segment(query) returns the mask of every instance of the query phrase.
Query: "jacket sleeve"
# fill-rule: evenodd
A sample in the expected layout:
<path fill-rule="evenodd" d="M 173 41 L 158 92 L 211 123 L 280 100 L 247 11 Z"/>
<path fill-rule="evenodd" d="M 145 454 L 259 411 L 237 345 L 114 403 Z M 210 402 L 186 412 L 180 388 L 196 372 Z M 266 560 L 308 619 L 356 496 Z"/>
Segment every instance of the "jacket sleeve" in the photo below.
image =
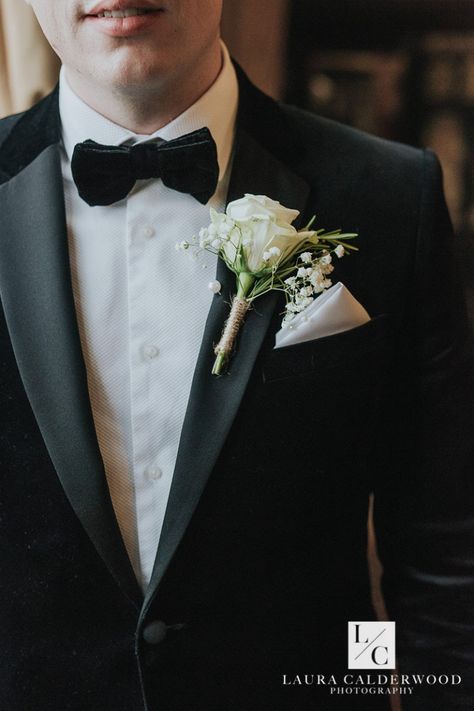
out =
<path fill-rule="evenodd" d="M 406 311 L 400 333 L 400 362 L 394 364 L 390 400 L 380 436 L 374 490 L 374 518 L 379 554 L 384 570 L 382 587 L 390 619 L 397 622 L 397 654 L 400 673 L 455 675 L 454 683 L 416 686 L 411 695 L 401 696 L 404 711 L 432 711 L 437 708 L 447 711 L 474 708 L 474 408 L 473 349 L 463 296 L 453 257 L 454 238 L 443 195 L 441 169 L 433 154 L 425 151 L 418 231 L 411 291 L 407 296 Z"/>

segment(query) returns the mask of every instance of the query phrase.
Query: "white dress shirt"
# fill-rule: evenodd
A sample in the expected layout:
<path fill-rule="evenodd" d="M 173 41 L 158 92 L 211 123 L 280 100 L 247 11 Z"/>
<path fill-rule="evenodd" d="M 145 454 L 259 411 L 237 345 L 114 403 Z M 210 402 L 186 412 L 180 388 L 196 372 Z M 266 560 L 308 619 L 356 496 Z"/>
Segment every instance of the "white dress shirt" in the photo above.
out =
<path fill-rule="evenodd" d="M 216 257 L 207 253 L 198 262 L 175 250 L 175 244 L 198 233 L 200 228 L 209 224 L 209 208 L 224 209 L 228 184 L 238 99 L 238 82 L 227 51 L 223 45 L 223 67 L 214 84 L 193 106 L 151 136 L 138 136 L 104 118 L 78 98 L 69 87 L 63 68 L 60 78 L 60 109 L 63 145 L 62 163 L 73 291 L 94 421 L 113 506 L 135 574 L 144 590 L 150 580 L 175 465 L 179 441 L 194 370 L 206 320 L 213 295 L 207 284 L 215 279 Z M 89 138 L 103 144 L 116 145 L 160 139 L 170 140 L 207 125 L 218 147 L 219 183 L 215 194 L 206 207 L 189 195 L 168 189 L 159 179 L 138 181 L 128 198 L 109 206 L 90 207 L 80 198 L 71 176 L 70 163 L 75 144 Z"/>

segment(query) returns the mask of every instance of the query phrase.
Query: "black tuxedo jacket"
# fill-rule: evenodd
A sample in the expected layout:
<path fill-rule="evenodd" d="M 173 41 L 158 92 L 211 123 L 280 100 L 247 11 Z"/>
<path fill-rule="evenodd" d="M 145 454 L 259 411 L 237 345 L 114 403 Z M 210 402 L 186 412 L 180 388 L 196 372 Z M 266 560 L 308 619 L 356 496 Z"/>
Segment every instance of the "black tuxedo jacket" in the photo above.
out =
<path fill-rule="evenodd" d="M 219 379 L 211 376 L 213 350 L 226 316 L 234 279 L 220 264 L 217 277 L 224 284 L 224 298 L 216 295 L 208 317 L 181 438 L 172 487 L 151 583 L 144 599 L 135 581 L 113 512 L 93 424 L 71 290 L 60 162 L 57 92 L 27 112 L 0 122 L 1 459 L 0 708 L 10 711 L 232 711 L 387 708 L 387 696 L 334 696 L 323 685 L 284 685 L 282 676 L 346 674 L 347 620 L 373 620 L 366 563 L 366 528 L 369 494 L 374 492 L 376 529 L 385 572 L 385 593 L 391 619 L 397 622 L 398 657 L 403 673 L 461 673 L 464 682 L 456 687 L 426 686 L 403 698 L 406 709 L 469 708 L 474 701 L 467 677 L 474 661 L 472 531 L 473 396 L 472 355 L 462 298 L 451 259 L 452 234 L 442 194 L 440 170 L 433 155 L 380 140 L 269 100 L 240 76 L 241 97 L 229 201 L 248 193 L 265 194 L 302 212 L 300 226 L 316 213 L 318 226 L 359 231 L 359 252 L 338 262 L 334 278 L 342 280 L 373 317 L 367 325 L 329 337 L 273 351 L 282 305 L 276 291 L 262 298 L 248 315 L 229 372 Z"/>

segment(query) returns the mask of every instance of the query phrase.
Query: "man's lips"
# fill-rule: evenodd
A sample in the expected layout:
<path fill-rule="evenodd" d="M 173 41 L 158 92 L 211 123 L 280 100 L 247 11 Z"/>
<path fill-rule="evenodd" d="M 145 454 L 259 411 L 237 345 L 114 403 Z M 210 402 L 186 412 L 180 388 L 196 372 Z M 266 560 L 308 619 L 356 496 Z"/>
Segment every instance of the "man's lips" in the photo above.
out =
<path fill-rule="evenodd" d="M 142 8 L 131 8 L 124 10 L 106 10 L 94 16 L 101 18 L 103 17 L 108 18 L 124 18 L 143 15 L 148 14 L 156 11 Z"/>
<path fill-rule="evenodd" d="M 139 34 L 148 29 L 153 22 L 163 13 L 164 9 L 156 4 L 145 0 L 141 0 L 139 7 L 133 4 L 133 0 L 106 0 L 86 13 L 84 19 L 91 22 L 101 31 L 111 36 L 118 37 L 124 37 Z"/>
<path fill-rule="evenodd" d="M 85 11 L 84 15 L 90 17 L 114 17 L 120 19 L 126 17 L 139 15 L 159 11 L 163 9 L 156 0 L 128 0 L 103 0 L 92 8 Z"/>

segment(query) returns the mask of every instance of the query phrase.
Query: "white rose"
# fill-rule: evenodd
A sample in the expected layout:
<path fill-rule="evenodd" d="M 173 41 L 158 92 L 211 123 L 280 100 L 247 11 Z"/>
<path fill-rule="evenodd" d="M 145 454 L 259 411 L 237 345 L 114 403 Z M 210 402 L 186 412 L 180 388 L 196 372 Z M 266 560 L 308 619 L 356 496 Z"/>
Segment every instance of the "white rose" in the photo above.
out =
<path fill-rule="evenodd" d="M 287 223 L 278 222 L 268 216 L 259 216 L 237 222 L 238 226 L 245 231 L 247 238 L 242 244 L 243 255 L 249 272 L 256 273 L 265 269 L 269 269 L 276 263 L 284 263 L 300 246 L 307 238 L 308 233 L 298 233 L 296 229 Z M 235 249 L 231 242 L 224 245 L 224 251 L 231 262 L 235 256 Z"/>
<path fill-rule="evenodd" d="M 232 219 L 238 221 L 246 220 L 252 217 L 269 217 L 281 223 L 291 224 L 300 214 L 298 210 L 286 208 L 277 201 L 271 199 L 263 195 L 258 195 L 246 194 L 243 198 L 230 202 L 227 207 L 226 214 Z"/>

